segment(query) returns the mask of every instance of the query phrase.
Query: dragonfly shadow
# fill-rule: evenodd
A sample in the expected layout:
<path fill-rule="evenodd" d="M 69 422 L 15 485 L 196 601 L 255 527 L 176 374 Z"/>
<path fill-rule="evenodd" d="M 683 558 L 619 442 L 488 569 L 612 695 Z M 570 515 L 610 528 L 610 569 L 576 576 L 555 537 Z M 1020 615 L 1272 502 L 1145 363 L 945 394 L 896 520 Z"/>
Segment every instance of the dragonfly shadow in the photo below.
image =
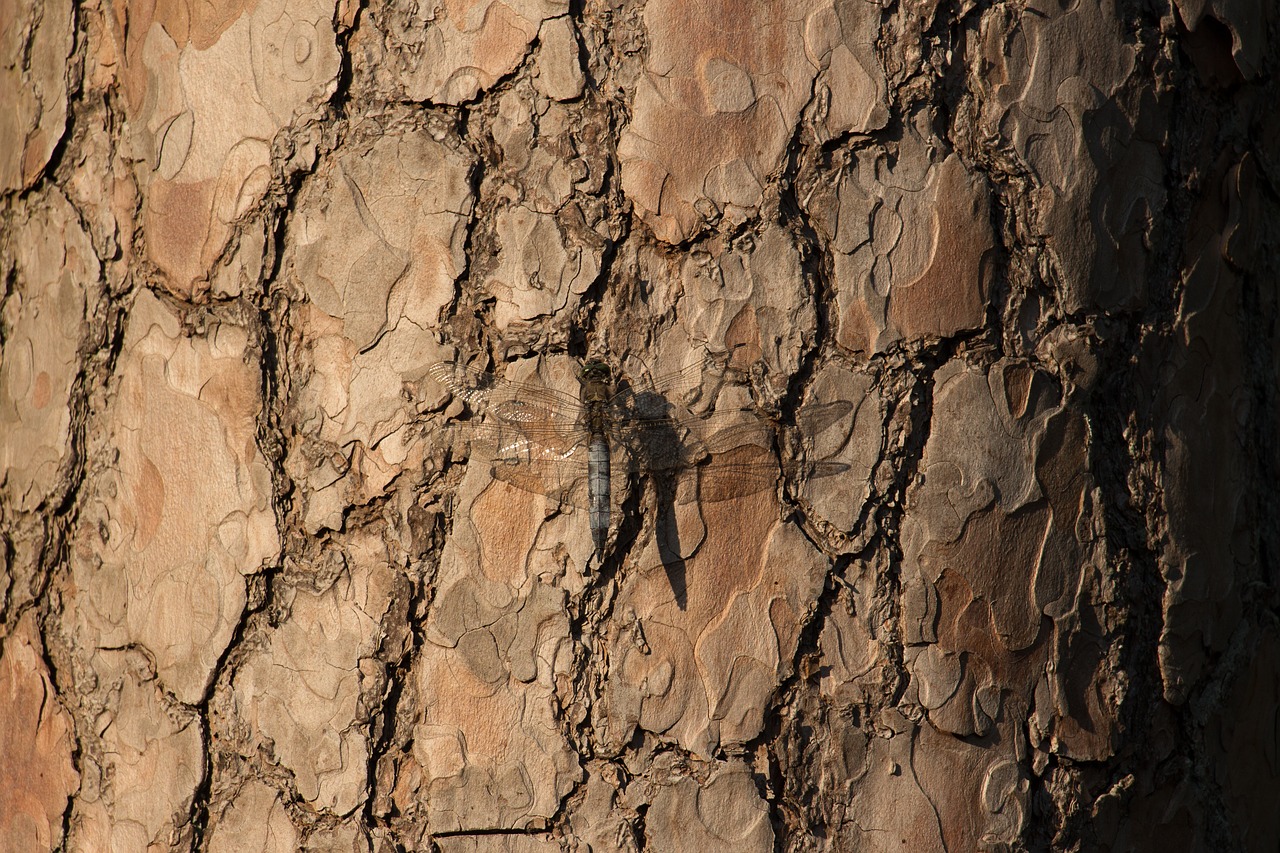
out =
<path fill-rule="evenodd" d="M 650 428 L 632 435 L 623 442 L 632 458 L 634 470 L 647 472 L 654 489 L 656 504 L 654 535 L 659 556 L 678 608 L 683 611 L 687 608 L 686 543 L 682 543 L 676 508 L 678 468 L 689 463 L 690 443 L 677 426 L 678 420 L 671 416 L 677 406 L 663 394 L 656 391 L 631 388 L 624 385 L 623 389 L 628 391 L 626 413 L 630 417 L 649 424 Z"/>
<path fill-rule="evenodd" d="M 669 477 L 662 477 L 657 489 L 657 508 L 654 533 L 659 556 L 677 606 L 683 612 L 687 607 L 687 570 L 676 511 L 675 491 L 674 484 Z"/>

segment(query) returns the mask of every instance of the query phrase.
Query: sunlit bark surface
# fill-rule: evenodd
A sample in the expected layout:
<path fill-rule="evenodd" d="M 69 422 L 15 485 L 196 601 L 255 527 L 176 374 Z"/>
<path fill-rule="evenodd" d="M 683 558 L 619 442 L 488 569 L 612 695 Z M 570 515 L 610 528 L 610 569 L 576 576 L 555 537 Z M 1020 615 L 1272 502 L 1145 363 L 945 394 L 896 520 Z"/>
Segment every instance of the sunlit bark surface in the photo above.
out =
<path fill-rule="evenodd" d="M 1277 224 L 1280 220 L 1280 10 L 1269 0 L 1037 0 L 948 4 L 854 0 L 473 0 L 469 2 L 0 0 L 0 851 L 959 851 L 1025 849 L 1275 851 L 1280 845 L 1280 629 L 1277 620 Z M 474 412 L 428 372 L 448 360 L 577 395 L 576 365 L 591 356 L 634 378 L 729 361 L 719 380 L 693 372 L 690 402 L 798 424 L 806 407 L 840 402 L 838 423 L 770 448 L 780 461 L 823 459 L 828 474 L 716 500 L 623 479 L 603 560 L 576 502 L 529 491 L 441 439 Z"/>

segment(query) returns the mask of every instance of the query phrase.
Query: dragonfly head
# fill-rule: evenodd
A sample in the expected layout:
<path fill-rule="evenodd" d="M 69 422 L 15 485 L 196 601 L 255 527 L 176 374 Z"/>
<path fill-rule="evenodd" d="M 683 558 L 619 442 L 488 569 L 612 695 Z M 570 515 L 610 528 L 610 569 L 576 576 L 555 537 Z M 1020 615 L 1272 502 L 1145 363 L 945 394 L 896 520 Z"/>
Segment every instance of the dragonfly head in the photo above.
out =
<path fill-rule="evenodd" d="M 583 363 L 579 376 L 580 380 L 583 384 L 594 382 L 598 382 L 609 383 L 612 378 L 612 371 L 610 367 L 607 363 L 600 361 L 587 361 Z"/>

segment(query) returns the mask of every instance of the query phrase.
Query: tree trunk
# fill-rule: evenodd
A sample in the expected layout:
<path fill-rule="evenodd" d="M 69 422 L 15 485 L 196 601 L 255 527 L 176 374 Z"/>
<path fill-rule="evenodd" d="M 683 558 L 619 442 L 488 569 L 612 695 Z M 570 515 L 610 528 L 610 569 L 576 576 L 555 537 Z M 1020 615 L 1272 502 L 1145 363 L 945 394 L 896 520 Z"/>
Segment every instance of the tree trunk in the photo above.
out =
<path fill-rule="evenodd" d="M 0 369 L 0 850 L 666 851 L 1275 850 L 1280 846 L 1280 630 L 1277 626 L 1277 261 L 1280 16 L 1268 0 L 977 3 L 485 0 L 417 6 L 381 2 L 109 3 L 15 0 L 0 17 L 3 353 Z M 689 465 L 669 489 L 655 468 L 618 466 L 610 538 L 597 555 L 573 462 L 508 465 L 457 439 L 503 424 L 543 453 L 570 434 L 582 359 L 607 363 L 623 391 L 684 370 L 658 403 L 720 414 L 666 425 Z M 729 411 L 764 431 L 750 462 L 708 430 Z M 441 361 L 494 372 L 509 401 L 439 379 Z M 522 475 L 547 475 L 579 491 L 546 491 Z"/>

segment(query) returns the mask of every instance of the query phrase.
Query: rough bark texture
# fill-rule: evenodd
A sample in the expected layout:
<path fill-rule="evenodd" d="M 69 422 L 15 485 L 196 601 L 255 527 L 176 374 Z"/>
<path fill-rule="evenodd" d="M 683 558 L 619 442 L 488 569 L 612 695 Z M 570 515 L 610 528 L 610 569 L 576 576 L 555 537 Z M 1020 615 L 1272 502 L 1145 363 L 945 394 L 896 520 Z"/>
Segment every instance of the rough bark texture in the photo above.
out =
<path fill-rule="evenodd" d="M 0 0 L 0 271 L 0 850 L 713 851 L 1067 849 L 1274 851 L 1280 844 L 1280 644 L 1276 294 L 1280 175 L 1280 13 L 1270 0 L 1040 0 L 955 3 L 848 0 L 473 0 L 469 2 Z M 441 428 L 465 411 L 426 371 L 455 357 L 572 392 L 574 359 L 597 354 L 626 370 L 678 371 L 711 353 L 732 353 L 740 381 L 721 392 L 787 421 L 806 404 L 847 400 L 849 415 L 811 451 L 847 467 L 839 474 L 715 503 L 671 503 L 681 536 L 666 542 L 649 493 L 632 490 L 606 560 L 596 565 L 584 512 L 520 490 L 441 450 Z"/>

